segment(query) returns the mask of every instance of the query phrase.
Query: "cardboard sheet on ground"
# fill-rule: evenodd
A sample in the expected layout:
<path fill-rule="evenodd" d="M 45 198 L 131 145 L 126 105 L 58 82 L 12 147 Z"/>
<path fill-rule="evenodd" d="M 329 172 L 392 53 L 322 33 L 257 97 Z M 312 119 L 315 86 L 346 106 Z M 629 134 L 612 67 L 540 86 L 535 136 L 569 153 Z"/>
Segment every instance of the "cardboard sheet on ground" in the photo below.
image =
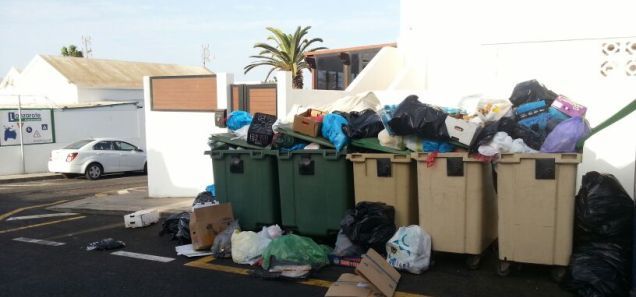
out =
<path fill-rule="evenodd" d="M 196 250 L 210 249 L 216 235 L 222 232 L 234 220 L 231 203 L 225 203 L 223 204 L 211 205 L 203 207 L 195 208 L 192 213 L 189 226 L 193 249 Z"/>
<path fill-rule="evenodd" d="M 193 248 L 192 244 L 190 244 L 186 245 L 176 246 L 175 249 L 177 255 L 182 255 L 188 257 L 188 258 L 205 256 L 212 255 L 212 252 L 208 251 L 195 251 Z"/>
<path fill-rule="evenodd" d="M 379 254 L 374 249 L 369 249 L 358 266 L 355 271 L 357 275 L 347 274 L 341 275 L 339 279 L 331 285 L 325 296 L 334 297 L 349 297 L 385 296 L 390 297 L 394 295 L 401 275 L 397 270 L 387 263 L 386 259 Z"/>

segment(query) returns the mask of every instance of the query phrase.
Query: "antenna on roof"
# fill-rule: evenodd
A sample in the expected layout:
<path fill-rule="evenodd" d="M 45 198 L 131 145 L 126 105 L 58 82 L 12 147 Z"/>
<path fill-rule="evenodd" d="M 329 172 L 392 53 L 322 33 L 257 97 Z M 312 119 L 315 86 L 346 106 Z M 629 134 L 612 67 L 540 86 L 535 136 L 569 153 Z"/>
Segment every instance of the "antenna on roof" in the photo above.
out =
<path fill-rule="evenodd" d="M 82 46 L 85 59 L 86 58 L 90 58 L 92 55 L 92 50 L 91 46 L 92 40 L 91 36 L 82 36 Z"/>
<path fill-rule="evenodd" d="M 209 48 L 209 44 L 206 44 L 202 45 L 202 63 L 204 68 L 207 68 L 208 64 L 212 63 L 211 62 L 210 56 L 211 54 Z M 214 59 L 214 57 L 211 58 Z"/>

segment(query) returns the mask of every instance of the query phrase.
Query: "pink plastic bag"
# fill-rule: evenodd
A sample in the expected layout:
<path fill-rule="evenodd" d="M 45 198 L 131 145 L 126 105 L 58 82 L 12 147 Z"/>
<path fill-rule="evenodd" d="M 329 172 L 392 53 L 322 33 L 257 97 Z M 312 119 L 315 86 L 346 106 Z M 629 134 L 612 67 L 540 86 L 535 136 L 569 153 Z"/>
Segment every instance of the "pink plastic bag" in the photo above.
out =
<path fill-rule="evenodd" d="M 580 117 L 573 117 L 560 123 L 549 133 L 540 149 L 541 152 L 550 153 L 560 153 L 575 152 L 577 142 L 581 139 L 590 134 L 590 127 L 586 120 Z"/>

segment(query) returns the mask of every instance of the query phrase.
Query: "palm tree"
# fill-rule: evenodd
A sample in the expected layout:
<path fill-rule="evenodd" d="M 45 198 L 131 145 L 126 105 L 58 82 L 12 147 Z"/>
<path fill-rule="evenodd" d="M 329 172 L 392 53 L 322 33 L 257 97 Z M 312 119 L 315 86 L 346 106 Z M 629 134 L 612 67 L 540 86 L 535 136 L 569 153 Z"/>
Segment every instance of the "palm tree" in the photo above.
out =
<path fill-rule="evenodd" d="M 245 74 L 257 66 L 272 66 L 265 79 L 267 81 L 274 70 L 292 71 L 293 79 L 293 87 L 299 89 L 303 89 L 303 77 L 302 70 L 310 68 L 304 59 L 304 53 L 308 51 L 313 51 L 327 48 L 319 47 L 308 49 L 311 45 L 317 42 L 323 42 L 322 38 L 314 38 L 310 40 L 305 37 L 311 27 L 309 26 L 302 28 L 299 26 L 293 34 L 287 34 L 276 28 L 269 27 L 265 28 L 272 33 L 266 40 L 273 41 L 274 45 L 266 43 L 256 43 L 253 48 L 258 48 L 262 50 L 258 55 L 250 56 L 250 58 L 260 59 L 244 67 Z"/>
<path fill-rule="evenodd" d="M 69 45 L 68 48 L 66 46 L 62 47 L 61 52 L 62 56 L 77 57 L 83 57 L 83 55 L 82 51 L 76 49 L 78 48 L 74 45 Z"/>

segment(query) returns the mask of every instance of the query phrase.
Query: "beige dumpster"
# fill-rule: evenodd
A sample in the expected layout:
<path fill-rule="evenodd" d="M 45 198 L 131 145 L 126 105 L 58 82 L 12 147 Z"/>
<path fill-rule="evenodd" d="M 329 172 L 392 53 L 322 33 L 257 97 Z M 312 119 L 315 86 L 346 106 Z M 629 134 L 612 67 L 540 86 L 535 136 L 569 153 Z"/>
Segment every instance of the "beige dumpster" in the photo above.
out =
<path fill-rule="evenodd" d="M 536 153 L 538 154 L 503 154 L 496 168 L 497 176 L 499 216 L 498 230 L 499 234 L 499 263 L 496 270 L 501 276 L 509 273 L 510 262 L 515 262 L 563 266 L 568 266 L 572 248 L 574 213 L 575 189 L 577 166 L 581 161 L 581 154 L 570 153 L 554 154 Z M 564 270 L 560 269 L 553 271 L 553 277 L 560 278 L 554 273 L 563 274 Z"/>
<path fill-rule="evenodd" d="M 430 154 L 426 153 L 415 153 L 411 156 L 417 161 L 419 220 L 420 226 L 431 235 L 433 251 L 468 254 L 466 265 L 471 269 L 478 268 L 482 253 L 490 246 L 497 237 L 497 204 L 496 195 L 493 183 L 491 164 L 480 161 L 469 157 L 468 153 L 461 152 L 457 153 L 439 153 L 430 167 L 426 164 Z"/>
<path fill-rule="evenodd" d="M 356 203 L 363 201 L 376 202 L 382 202 L 394 207 L 396 215 L 395 221 L 398 226 L 405 226 L 417 224 L 417 190 L 415 166 L 411 159 L 410 155 L 382 153 L 374 154 L 368 154 L 354 153 L 346 156 L 353 164 L 353 168 L 355 199 Z"/>

